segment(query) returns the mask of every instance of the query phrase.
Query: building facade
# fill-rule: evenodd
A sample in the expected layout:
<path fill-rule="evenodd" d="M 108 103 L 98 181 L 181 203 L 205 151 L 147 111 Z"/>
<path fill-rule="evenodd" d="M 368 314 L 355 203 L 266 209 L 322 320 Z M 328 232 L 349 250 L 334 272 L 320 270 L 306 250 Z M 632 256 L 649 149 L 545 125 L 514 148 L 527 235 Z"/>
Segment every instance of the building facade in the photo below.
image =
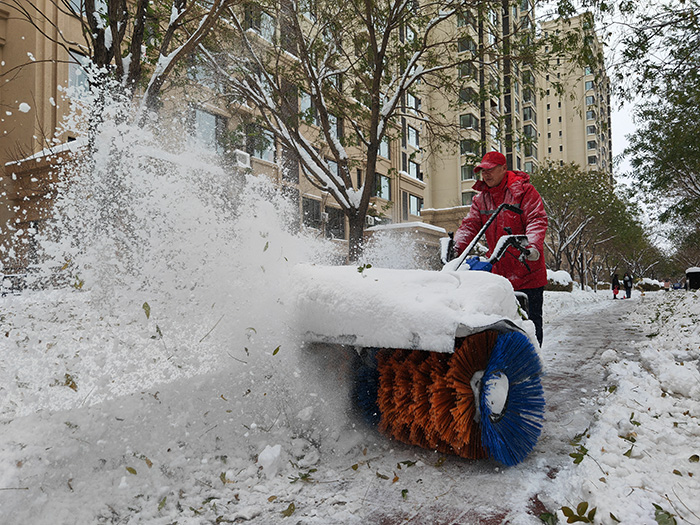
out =
<path fill-rule="evenodd" d="M 601 57 L 598 65 L 581 67 L 562 57 L 552 57 L 551 68 L 537 79 L 541 95 L 537 104 L 537 111 L 540 118 L 538 137 L 540 163 L 551 161 L 556 164 L 576 163 L 584 169 L 596 170 L 612 175 L 612 152 L 610 92 L 610 83 L 602 59 L 603 48 L 594 29 L 594 22 L 591 13 L 585 13 L 571 19 L 568 23 L 557 20 L 541 23 L 542 33 L 554 32 L 579 31 L 590 43 L 592 56 Z M 557 84 L 563 88 L 557 90 Z"/>

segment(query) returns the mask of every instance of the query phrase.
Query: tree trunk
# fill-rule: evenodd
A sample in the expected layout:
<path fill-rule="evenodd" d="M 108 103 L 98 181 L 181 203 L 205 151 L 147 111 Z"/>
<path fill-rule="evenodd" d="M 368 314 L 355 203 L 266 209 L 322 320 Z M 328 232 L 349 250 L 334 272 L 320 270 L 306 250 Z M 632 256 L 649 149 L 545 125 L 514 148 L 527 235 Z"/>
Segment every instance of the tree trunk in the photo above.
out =
<path fill-rule="evenodd" d="M 362 254 L 364 246 L 364 214 L 355 213 L 348 216 L 349 222 L 349 238 L 348 261 L 349 264 L 353 264 L 357 262 Z"/>

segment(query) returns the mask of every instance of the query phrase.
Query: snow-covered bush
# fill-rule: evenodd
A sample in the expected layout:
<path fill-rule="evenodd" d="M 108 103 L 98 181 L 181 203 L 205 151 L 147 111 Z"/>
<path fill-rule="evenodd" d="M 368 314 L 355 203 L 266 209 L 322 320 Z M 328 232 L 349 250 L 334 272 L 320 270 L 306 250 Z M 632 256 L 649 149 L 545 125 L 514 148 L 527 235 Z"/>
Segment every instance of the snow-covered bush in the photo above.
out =
<path fill-rule="evenodd" d="M 636 287 L 641 291 L 647 292 L 652 291 L 657 291 L 663 289 L 663 283 L 657 280 L 648 278 L 643 278 L 637 283 Z"/>
<path fill-rule="evenodd" d="M 553 271 L 548 269 L 547 272 L 548 283 L 545 287 L 545 291 L 555 291 L 572 292 L 574 287 L 573 281 L 569 273 L 563 270 Z"/>

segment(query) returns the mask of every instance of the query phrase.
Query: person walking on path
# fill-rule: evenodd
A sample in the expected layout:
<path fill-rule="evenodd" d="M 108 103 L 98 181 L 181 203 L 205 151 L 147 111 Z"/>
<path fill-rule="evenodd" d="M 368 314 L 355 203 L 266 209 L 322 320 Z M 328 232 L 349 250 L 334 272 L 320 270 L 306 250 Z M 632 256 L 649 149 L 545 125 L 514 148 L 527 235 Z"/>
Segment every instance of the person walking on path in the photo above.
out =
<path fill-rule="evenodd" d="M 632 277 L 629 273 L 625 273 L 625 274 L 623 278 L 623 283 L 625 290 L 626 294 L 626 298 L 631 298 L 631 293 L 633 285 L 633 281 Z"/>
<path fill-rule="evenodd" d="M 474 197 L 469 213 L 462 221 L 454 236 L 455 251 L 457 256 L 463 252 L 497 208 L 503 202 L 517 206 L 522 210 L 521 214 L 506 210 L 499 214 L 485 233 L 490 255 L 499 239 L 504 235 L 513 234 L 525 234 L 528 238 L 530 254 L 526 264 L 518 260 L 519 254 L 513 247 L 508 248 L 506 255 L 493 265 L 492 272 L 508 279 L 513 286 L 514 290 L 523 292 L 528 296 L 529 310 L 529 317 L 535 325 L 537 339 L 542 345 L 542 312 L 544 287 L 547 283 L 546 267 L 543 255 L 544 240 L 548 224 L 548 220 L 541 197 L 533 185 L 529 182 L 530 178 L 526 172 L 508 170 L 506 157 L 498 152 L 492 151 L 485 154 L 480 163 L 474 168 L 474 172 L 482 175 L 482 179 L 474 183 L 474 189 L 480 192 Z"/>
<path fill-rule="evenodd" d="M 617 274 L 614 274 L 612 278 L 612 286 L 613 299 L 617 299 L 617 294 L 619 293 L 620 287 L 620 282 Z"/>

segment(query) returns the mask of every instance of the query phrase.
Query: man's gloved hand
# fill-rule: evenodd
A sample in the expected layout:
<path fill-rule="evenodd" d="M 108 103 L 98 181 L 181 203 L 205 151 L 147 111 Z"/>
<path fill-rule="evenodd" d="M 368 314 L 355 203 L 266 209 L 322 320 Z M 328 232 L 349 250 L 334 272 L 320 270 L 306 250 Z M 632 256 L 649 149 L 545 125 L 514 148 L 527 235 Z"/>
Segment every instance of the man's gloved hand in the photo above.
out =
<path fill-rule="evenodd" d="M 471 270 L 484 271 L 490 272 L 492 268 L 492 264 L 490 263 L 481 261 L 478 257 L 474 257 L 467 259 L 463 262 L 470 267 Z"/>
<path fill-rule="evenodd" d="M 525 258 L 529 261 L 536 261 L 540 258 L 540 254 L 538 250 L 533 246 L 527 248 L 529 253 L 525 254 Z"/>

